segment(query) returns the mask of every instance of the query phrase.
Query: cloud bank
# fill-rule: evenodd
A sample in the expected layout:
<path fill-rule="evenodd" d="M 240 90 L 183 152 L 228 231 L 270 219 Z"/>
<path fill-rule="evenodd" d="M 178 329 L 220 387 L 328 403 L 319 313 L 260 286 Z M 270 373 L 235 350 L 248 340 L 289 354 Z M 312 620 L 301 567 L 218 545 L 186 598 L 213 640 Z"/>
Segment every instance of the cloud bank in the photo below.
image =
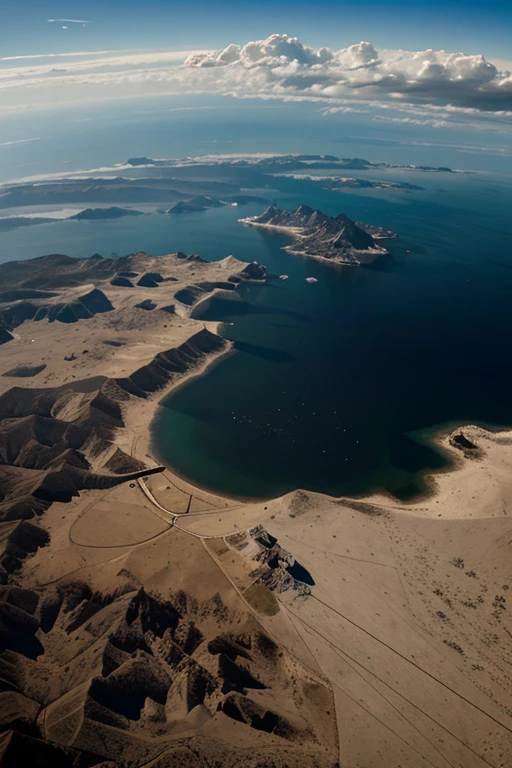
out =
<path fill-rule="evenodd" d="M 277 33 L 266 39 L 240 45 L 232 44 L 219 51 L 118 52 L 108 51 L 66 55 L 65 68 L 55 68 L 52 54 L 33 62 L 14 61 L 17 57 L 0 60 L 0 113 L 116 99 L 165 95 L 214 94 L 244 99 L 317 102 L 324 115 L 388 111 L 395 122 L 442 127 L 464 124 L 509 131 L 512 126 L 512 74 L 478 55 L 435 51 L 377 50 L 370 42 L 361 42 L 336 51 L 326 47 L 313 48 L 293 37 Z M 35 60 L 43 55 L 33 54 Z"/>
<path fill-rule="evenodd" d="M 482 56 L 430 50 L 415 52 L 403 50 L 376 50 L 370 42 L 363 42 L 335 51 L 325 47 L 314 49 L 287 35 L 275 34 L 264 40 L 250 42 L 242 46 L 232 44 L 220 51 L 189 56 L 184 64 L 186 68 L 204 72 L 204 81 L 240 96 L 287 97 L 335 100 L 341 98 L 402 100 L 411 103 L 479 109 L 492 112 L 512 109 L 512 74 L 507 71 L 500 71 Z M 207 70 L 214 70 L 215 75 L 208 74 Z"/>

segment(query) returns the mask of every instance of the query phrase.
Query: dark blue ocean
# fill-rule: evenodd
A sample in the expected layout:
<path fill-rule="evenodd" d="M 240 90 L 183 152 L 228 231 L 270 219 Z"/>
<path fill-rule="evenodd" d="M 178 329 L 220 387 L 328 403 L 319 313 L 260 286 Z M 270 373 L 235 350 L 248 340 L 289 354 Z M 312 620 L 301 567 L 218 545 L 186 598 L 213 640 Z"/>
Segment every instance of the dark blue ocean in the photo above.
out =
<path fill-rule="evenodd" d="M 289 280 L 272 279 L 265 285 L 244 284 L 239 290 L 242 302 L 213 301 L 203 318 L 224 321 L 223 334 L 235 342 L 237 353 L 165 401 L 154 429 L 154 447 L 160 457 L 188 478 L 215 491 L 242 497 L 272 497 L 300 487 L 332 494 L 359 494 L 383 488 L 405 499 L 424 490 L 424 473 L 447 466 L 447 459 L 431 447 L 428 439 L 438 427 L 470 422 L 493 426 L 512 424 L 510 340 L 512 336 L 510 300 L 512 285 L 511 223 L 506 211 L 512 200 L 510 188 L 482 177 L 428 177 L 427 183 L 440 189 L 425 193 L 383 195 L 310 194 L 279 202 L 290 207 L 300 202 L 397 230 L 401 238 L 392 244 L 393 257 L 377 268 L 340 268 L 283 252 L 287 237 L 245 228 L 233 235 L 234 255 L 264 262 L 273 275 L 289 274 Z M 319 283 L 306 283 L 310 275 Z"/>
<path fill-rule="evenodd" d="M 288 254 L 281 249 L 289 239 L 239 224 L 237 218 L 262 212 L 262 206 L 227 207 L 175 218 L 158 213 L 119 221 L 65 222 L 32 227 L 0 234 L 0 260 L 22 259 L 56 251 L 76 256 L 123 254 L 139 250 L 157 254 L 181 250 L 215 260 L 231 254 L 245 261 L 257 260 L 266 264 L 272 277 L 265 283 L 239 286 L 240 302 L 213 300 L 203 318 L 222 321 L 223 335 L 234 341 L 237 352 L 166 400 L 152 428 L 154 453 L 187 478 L 214 491 L 241 497 L 272 497 L 299 487 L 334 494 L 360 494 L 384 488 L 404 499 L 424 490 L 424 473 L 445 468 L 448 459 L 432 447 L 431 436 L 442 427 L 470 422 L 496 427 L 512 424 L 510 340 L 512 336 L 512 185 L 506 158 L 478 154 L 443 146 L 450 138 L 437 133 L 438 145 L 404 134 L 366 131 L 366 137 L 350 123 L 336 134 L 331 125 L 307 117 L 297 126 L 288 112 L 289 126 L 275 138 L 276 118 L 243 111 L 243 127 L 223 111 L 204 124 L 180 117 L 164 135 L 165 123 L 154 118 L 144 134 L 144 117 L 127 124 L 114 155 L 115 134 L 100 126 L 75 158 L 63 140 L 47 171 L 62 171 L 61 160 L 73 169 L 121 162 L 131 155 L 176 156 L 203 152 L 258 151 L 332 152 L 342 156 L 361 156 L 376 161 L 426 163 L 478 170 L 467 174 L 433 174 L 399 171 L 364 174 L 366 178 L 387 178 L 424 186 L 424 191 L 327 191 L 309 181 L 298 181 L 285 193 L 269 188 L 257 192 L 288 208 L 303 204 L 395 230 L 400 239 L 391 243 L 392 257 L 374 268 L 341 268 Z M 92 158 L 102 129 L 104 133 L 104 156 Z M 21 173 L 13 159 L 3 179 Z M 34 160 L 33 173 L 44 172 L 41 159 Z M 222 136 L 228 144 L 209 144 Z M 308 284 L 305 277 L 315 277 L 319 282 Z"/>

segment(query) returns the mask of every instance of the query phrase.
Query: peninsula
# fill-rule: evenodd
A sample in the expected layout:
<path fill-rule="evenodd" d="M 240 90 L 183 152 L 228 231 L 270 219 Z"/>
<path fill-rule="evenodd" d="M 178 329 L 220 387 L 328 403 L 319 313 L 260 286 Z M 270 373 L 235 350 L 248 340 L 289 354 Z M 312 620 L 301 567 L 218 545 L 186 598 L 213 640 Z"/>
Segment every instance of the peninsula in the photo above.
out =
<path fill-rule="evenodd" d="M 278 230 L 288 233 L 296 239 L 294 243 L 283 248 L 290 253 L 328 260 L 334 263 L 355 266 L 368 265 L 389 254 L 388 250 L 378 243 L 377 240 L 397 238 L 396 234 L 382 228 L 353 221 L 342 213 L 335 217 L 330 217 L 322 212 L 303 205 L 292 211 L 282 210 L 271 204 L 262 215 L 239 219 L 241 223 L 264 228 Z"/>

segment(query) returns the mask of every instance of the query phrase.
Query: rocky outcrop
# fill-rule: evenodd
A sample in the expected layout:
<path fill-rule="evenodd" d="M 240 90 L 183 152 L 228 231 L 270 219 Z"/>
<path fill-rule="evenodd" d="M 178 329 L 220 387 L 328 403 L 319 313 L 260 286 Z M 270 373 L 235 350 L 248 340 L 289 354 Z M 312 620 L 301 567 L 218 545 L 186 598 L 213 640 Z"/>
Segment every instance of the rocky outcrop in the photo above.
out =
<path fill-rule="evenodd" d="M 145 468 L 142 462 L 127 454 L 119 448 L 116 448 L 113 454 L 104 465 L 105 469 L 115 474 L 125 474 L 143 471 Z"/>
<path fill-rule="evenodd" d="M 220 281 L 214 282 L 206 281 L 191 285 L 176 292 L 175 299 L 181 303 L 189 307 L 193 305 L 206 295 L 216 290 L 234 290 L 234 285 L 228 281 Z"/>
<path fill-rule="evenodd" d="M 17 571 L 28 554 L 34 553 L 40 547 L 48 543 L 49 539 L 48 533 L 40 527 L 23 520 L 0 523 L 0 583 L 6 584 L 9 575 Z M 5 628 L 0 621 L 0 643 L 2 638 L 5 643 L 6 633 Z"/>
<path fill-rule="evenodd" d="M 10 369 L 1 375 L 4 377 L 23 378 L 30 378 L 36 375 L 46 369 L 46 364 L 43 363 L 38 365 L 29 365 L 31 364 L 17 366 L 14 368 Z"/>
<path fill-rule="evenodd" d="M 67 748 L 16 730 L 10 730 L 0 735 L 0 765 L 4 768 L 19 768 L 19 766 L 52 766 L 52 768 L 117 768 L 114 762 L 106 762 L 101 758 L 86 751 Z"/>
<path fill-rule="evenodd" d="M 108 488 L 160 471 L 164 468 L 145 469 L 143 464 L 118 449 L 111 451 L 115 433 L 123 424 L 121 404 L 128 396 L 146 397 L 203 362 L 212 354 L 218 354 L 230 348 L 227 341 L 203 329 L 178 347 L 160 353 L 147 365 L 143 366 L 126 378 L 105 381 L 99 390 L 83 393 L 66 386 L 50 389 L 28 389 L 15 387 L 0 396 L 0 524 L 32 519 L 43 513 L 53 501 L 68 502 L 83 490 Z M 102 456 L 107 456 L 98 470 L 98 458 Z"/>
<path fill-rule="evenodd" d="M 154 472 L 119 451 L 112 453 L 111 448 L 115 432 L 123 423 L 119 399 L 125 395 L 111 382 L 106 382 L 103 389 L 89 393 L 81 393 L 65 387 L 50 389 L 27 389 L 15 387 L 0 396 L 0 524 L 30 520 L 42 514 L 53 501 L 68 502 L 82 490 L 94 488 L 108 488 Z M 111 454 L 101 470 L 93 470 L 92 465 L 102 453 Z"/>
<path fill-rule="evenodd" d="M 114 206 L 106 208 L 87 208 L 75 215 L 70 217 L 70 219 L 77 220 L 90 220 L 111 219 L 115 219 L 130 216 L 137 216 L 144 215 L 143 212 L 137 210 L 121 208 Z"/>
<path fill-rule="evenodd" d="M 110 281 L 110 285 L 117 287 L 124 287 L 131 288 L 135 286 L 132 281 L 126 277 L 122 276 L 117 276 Z"/>
<path fill-rule="evenodd" d="M 180 201 L 176 203 L 167 210 L 167 214 L 179 214 L 193 212 L 203 211 L 209 208 L 221 207 L 225 205 L 223 201 L 207 196 L 201 196 L 203 195 Z"/>
<path fill-rule="evenodd" d="M 128 377 L 115 380 L 118 386 L 125 391 L 133 395 L 144 397 L 171 383 L 175 377 L 186 373 L 205 360 L 208 355 L 217 354 L 229 348 L 229 343 L 224 339 L 211 333 L 206 328 L 191 337 L 183 344 L 176 348 L 172 348 L 155 356 L 150 363 L 140 368 Z"/>
<path fill-rule="evenodd" d="M 0 324 L 0 344 L 2 344 L 6 343 L 10 341 L 14 338 L 12 334 L 4 327 L 3 328 Z"/>
<path fill-rule="evenodd" d="M 212 355 L 217 355 L 230 349 L 230 343 L 204 328 L 180 345 L 163 351 L 129 375 L 118 379 L 93 378 L 84 382 L 74 381 L 60 387 L 36 388 L 13 387 L 0 395 L 0 524 L 15 524 L 21 521 L 34 521 L 55 501 L 66 503 L 86 489 L 105 489 L 163 469 L 145 469 L 144 465 L 114 446 L 115 432 L 124 426 L 122 405 L 132 396 L 145 398 L 202 364 Z M 163 274 L 147 268 L 157 264 L 159 258 L 140 253 L 117 259 L 104 259 L 97 254 L 86 260 L 75 260 L 59 254 L 17 264 L 0 264 L 0 278 L 33 290 L 28 284 L 45 281 L 49 274 L 53 274 L 53 284 L 74 284 L 77 272 L 85 279 L 91 276 L 129 281 L 142 272 L 141 282 L 157 286 L 174 279 L 167 272 L 169 262 L 161 261 Z M 72 300 L 49 303 L 46 298 L 30 301 L 24 298 L 5 308 L 0 320 L 11 328 L 25 321 L 71 322 L 112 311 L 114 306 L 100 289 L 67 291 Z M 115 332 L 128 314 L 131 322 L 137 322 L 151 311 L 156 321 L 165 321 L 152 298 L 144 298 L 144 293 L 133 286 L 134 301 L 121 302 L 120 310 L 107 325 Z M 228 281 L 200 281 L 193 286 L 191 302 L 219 288 L 233 292 L 234 284 Z M 6 371 L 8 376 L 35 376 L 47 364 L 36 366 L 31 364 Z M 245 279 L 259 278 L 266 273 L 262 265 L 252 264 L 242 273 Z M 169 258 L 172 268 L 177 267 L 174 259 L 199 265 L 203 260 L 199 257 L 179 253 Z M 188 304 L 180 302 L 178 290 L 176 304 L 163 302 L 162 311 L 172 315 L 179 301 L 182 314 Z M 124 340 L 106 339 L 102 343 L 115 347 L 124 345 Z M 78 358 L 72 351 L 63 358 L 71 363 Z M 168 302 L 173 293 L 172 289 L 161 296 Z M 5 340 L 14 338 L 9 329 L 5 329 Z M 237 264 L 233 258 L 226 266 Z"/>
<path fill-rule="evenodd" d="M 68 303 L 57 303 L 46 306 L 39 307 L 33 317 L 34 321 L 39 321 L 45 319 L 49 322 L 58 321 L 68 323 L 72 323 L 76 322 L 80 319 L 89 318 L 99 313 L 112 311 L 114 307 L 104 293 L 98 289 L 93 289 L 88 293 L 80 297 L 75 301 Z"/>
<path fill-rule="evenodd" d="M 467 437 L 462 430 L 457 430 L 451 434 L 449 439 L 450 445 L 462 452 L 465 458 L 472 459 L 479 459 L 484 455 L 484 451 L 472 440 Z"/>
<path fill-rule="evenodd" d="M 149 299 L 147 299 L 135 305 L 137 309 L 138 308 L 149 311 L 153 310 L 157 307 L 156 303 Z"/>
<path fill-rule="evenodd" d="M 355 265 L 369 264 L 388 254 L 387 250 L 378 244 L 370 232 L 385 232 L 376 227 L 357 224 L 344 214 L 332 218 L 322 212 L 303 205 L 292 211 L 281 210 L 271 204 L 262 215 L 239 220 L 243 223 L 288 231 L 295 239 L 293 245 L 285 246 L 285 251 L 330 260 L 337 263 Z"/>
<path fill-rule="evenodd" d="M 40 755 L 53 766 L 86 766 L 114 760 L 119 764 L 189 765 L 181 754 L 183 730 L 196 760 L 191 766 L 226 765 L 225 748 L 216 739 L 216 731 L 223 732 L 231 719 L 247 729 L 248 738 L 252 729 L 279 737 L 287 756 L 272 763 L 276 767 L 333 768 L 335 761 L 335 724 L 328 688 L 271 639 L 251 616 L 227 607 L 218 595 L 200 602 L 181 590 L 165 598 L 147 592 L 126 576 L 104 593 L 97 592 L 84 581 L 66 580 L 34 591 L 0 586 L 0 663 L 2 727 L 10 730 L 10 765 L 43 764 L 22 758 Z M 227 766 L 269 764 L 265 758 L 254 764 L 245 749 L 232 748 Z M 73 654 L 62 656 L 65 637 L 73 647 Z M 201 735 L 202 724 L 208 725 L 206 741 Z M 154 762 L 163 751 L 167 761 Z M 38 672 L 51 667 L 52 676 Z M 253 745 L 272 746 L 259 739 Z M 286 697 L 285 715 L 280 703 Z M 96 762 L 90 762 L 91 750 Z"/>
<path fill-rule="evenodd" d="M 226 543 L 231 547 L 255 562 L 255 568 L 251 575 L 272 591 L 276 591 L 281 593 L 291 589 L 304 596 L 311 593 L 311 588 L 315 583 L 312 576 L 296 559 L 292 554 L 282 548 L 277 540 L 260 525 L 251 529 L 234 534 L 225 538 Z"/>
<path fill-rule="evenodd" d="M 239 273 L 238 277 L 247 280 L 265 280 L 268 274 L 266 266 L 256 261 L 248 263 L 246 267 Z"/>

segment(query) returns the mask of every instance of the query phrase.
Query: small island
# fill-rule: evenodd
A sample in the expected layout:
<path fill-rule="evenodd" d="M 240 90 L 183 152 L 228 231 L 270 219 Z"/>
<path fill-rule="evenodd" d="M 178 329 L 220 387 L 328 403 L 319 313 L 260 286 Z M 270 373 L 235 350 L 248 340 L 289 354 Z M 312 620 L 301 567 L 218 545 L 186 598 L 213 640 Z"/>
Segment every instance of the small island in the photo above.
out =
<path fill-rule="evenodd" d="M 167 214 L 178 214 L 203 211 L 209 208 L 216 208 L 225 206 L 226 203 L 210 196 L 199 195 L 187 200 L 182 200 L 176 203 L 167 210 Z"/>
<path fill-rule="evenodd" d="M 294 237 L 294 243 L 284 247 L 287 252 L 327 260 L 339 264 L 358 266 L 370 264 L 389 254 L 388 250 L 376 241 L 398 237 L 395 233 L 377 226 L 353 221 L 343 213 L 335 217 L 331 217 L 318 210 L 314 210 L 305 204 L 292 211 L 281 210 L 272 204 L 262 215 L 240 219 L 240 223 L 286 232 Z"/>
<path fill-rule="evenodd" d="M 138 216 L 143 215 L 143 212 L 133 209 L 129 209 L 113 206 L 108 208 L 88 208 L 68 218 L 72 220 L 88 220 L 111 219 L 115 219 L 130 216 Z"/>

